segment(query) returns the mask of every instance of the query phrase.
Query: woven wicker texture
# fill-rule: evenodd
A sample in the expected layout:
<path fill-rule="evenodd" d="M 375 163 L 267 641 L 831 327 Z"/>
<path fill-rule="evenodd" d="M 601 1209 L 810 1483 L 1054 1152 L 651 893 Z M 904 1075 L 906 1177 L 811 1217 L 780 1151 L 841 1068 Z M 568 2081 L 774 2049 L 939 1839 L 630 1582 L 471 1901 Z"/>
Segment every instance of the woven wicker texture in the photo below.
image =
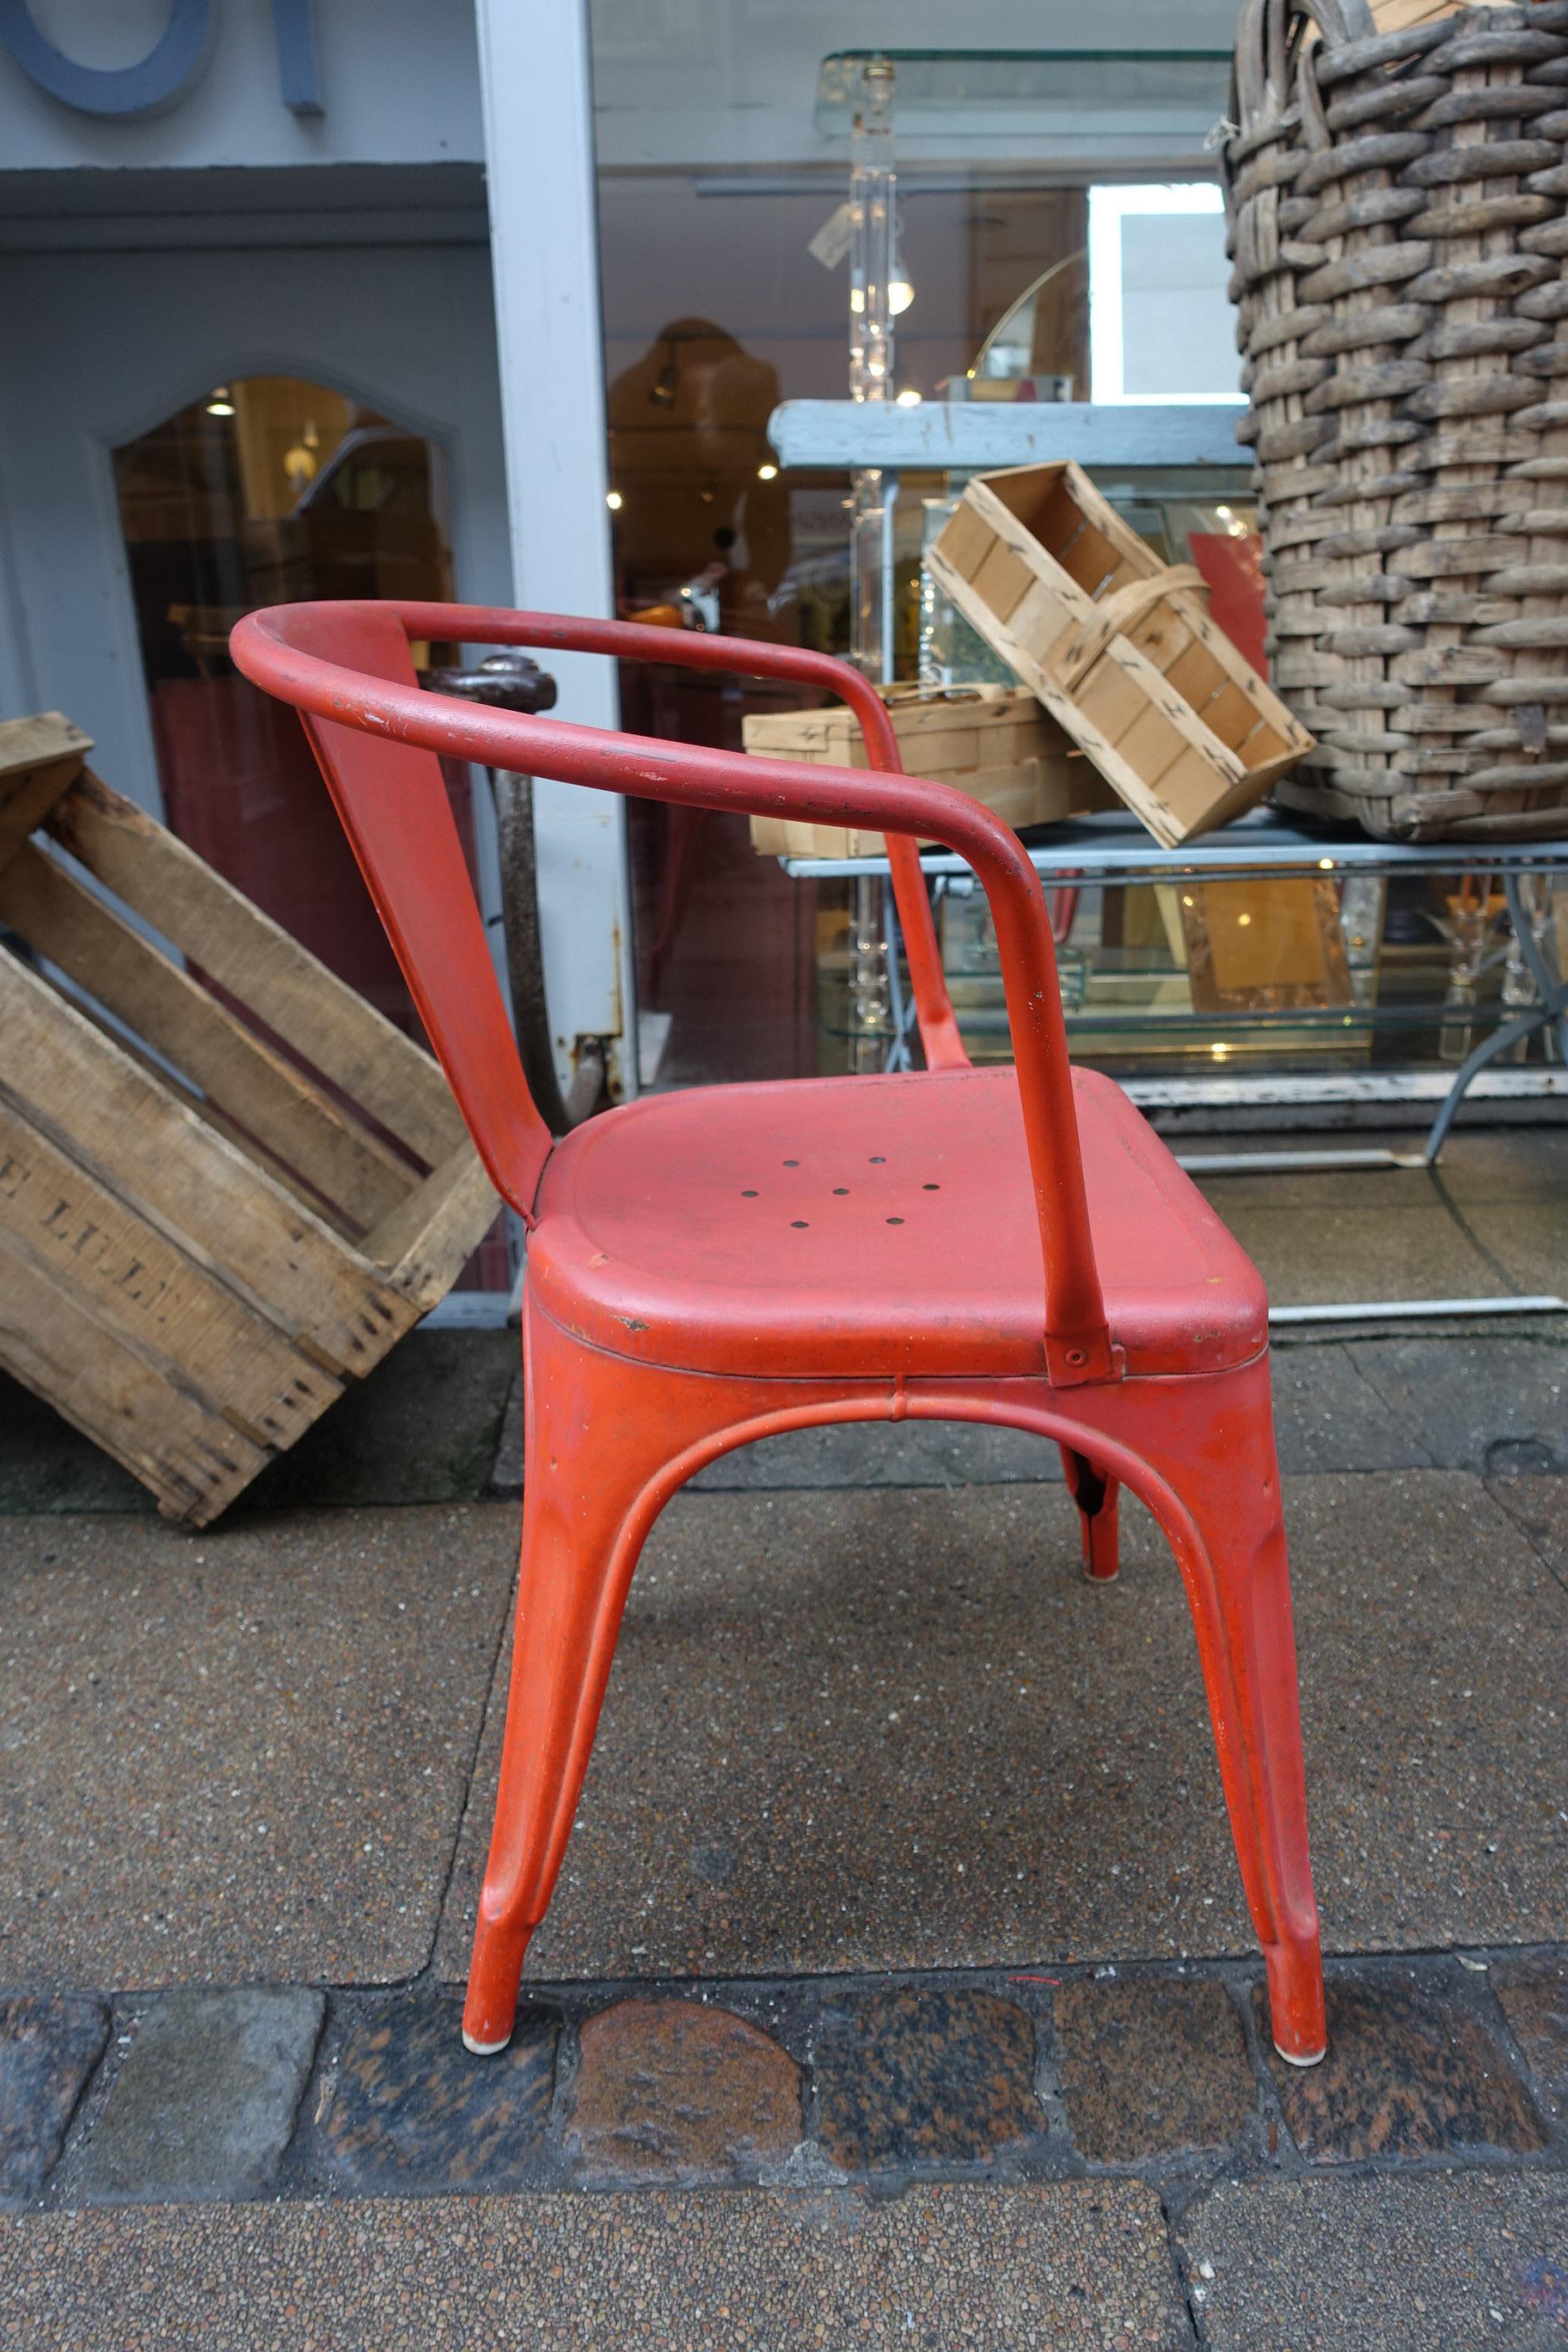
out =
<path fill-rule="evenodd" d="M 1322 815 L 1353 817 L 1382 837 L 1542 837 L 1568 824 L 1568 0 L 1473 8 L 1382 35 L 1363 0 L 1244 0 L 1238 26 L 1233 134 L 1223 154 L 1248 408 L 1237 435 L 1254 446 L 1265 536 L 1271 676 L 1281 696 L 1318 739 L 1318 749 L 1273 789 L 1279 801 Z"/>

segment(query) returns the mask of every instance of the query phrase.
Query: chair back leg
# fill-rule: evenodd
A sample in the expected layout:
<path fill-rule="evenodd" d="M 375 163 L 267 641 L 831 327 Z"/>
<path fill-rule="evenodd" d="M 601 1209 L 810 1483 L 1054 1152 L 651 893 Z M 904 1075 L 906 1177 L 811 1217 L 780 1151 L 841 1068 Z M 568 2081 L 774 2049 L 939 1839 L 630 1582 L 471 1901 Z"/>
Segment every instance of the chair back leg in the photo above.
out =
<path fill-rule="evenodd" d="M 1113 1581 L 1120 1570 L 1118 1512 L 1120 1481 L 1110 1473 L 1098 1469 L 1087 1456 L 1064 1444 L 1060 1448 L 1064 1475 L 1079 1513 L 1084 1573 L 1088 1580 L 1100 1584 Z"/>

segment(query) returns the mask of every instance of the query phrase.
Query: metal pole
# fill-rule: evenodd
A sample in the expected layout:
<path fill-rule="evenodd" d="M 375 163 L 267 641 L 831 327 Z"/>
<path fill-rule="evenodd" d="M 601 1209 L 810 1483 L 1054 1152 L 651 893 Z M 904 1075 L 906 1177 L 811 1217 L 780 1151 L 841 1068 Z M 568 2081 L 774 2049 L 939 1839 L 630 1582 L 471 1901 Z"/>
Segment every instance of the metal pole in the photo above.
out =
<path fill-rule="evenodd" d="M 881 404 L 891 398 L 892 332 L 889 298 L 896 186 L 890 111 L 895 75 L 890 60 L 873 58 L 864 67 L 851 145 L 848 371 L 851 401 Z M 868 676 L 886 684 L 894 675 L 891 499 L 881 468 L 858 468 L 851 476 L 851 660 Z M 881 1067 L 889 1002 L 889 946 L 883 921 L 884 893 L 875 881 L 860 877 L 852 885 L 849 986 L 849 1065 L 857 1073 Z"/>

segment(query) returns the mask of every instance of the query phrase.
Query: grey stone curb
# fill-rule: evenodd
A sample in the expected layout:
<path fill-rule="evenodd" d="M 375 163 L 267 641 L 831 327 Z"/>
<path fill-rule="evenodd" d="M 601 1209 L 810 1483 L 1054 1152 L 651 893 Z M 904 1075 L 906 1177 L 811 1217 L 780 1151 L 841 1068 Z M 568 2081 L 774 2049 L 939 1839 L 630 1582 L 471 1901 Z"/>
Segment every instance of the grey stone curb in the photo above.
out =
<path fill-rule="evenodd" d="M 511 2048 L 500 2060 L 471 2059 L 458 2039 L 461 1991 L 422 1984 L 394 1992 L 189 1989 L 114 1997 L 108 2046 L 79 2104 L 39 2095 L 41 2047 L 81 2072 L 81 2021 L 92 2004 L 16 1994 L 0 2011 L 0 2125 L 10 2126 L 10 2210 L 116 2203 L 674 2187 L 811 2187 L 858 2180 L 890 2194 L 917 2182 L 1142 2178 L 1176 2216 L 1216 2182 L 1461 2170 L 1568 2170 L 1568 1948 L 1372 1958 L 1330 1966 L 1331 2056 L 1318 2071 L 1288 2070 L 1267 2049 L 1260 1972 L 1249 1963 L 1033 1968 L 886 1977 L 529 1987 Z"/>

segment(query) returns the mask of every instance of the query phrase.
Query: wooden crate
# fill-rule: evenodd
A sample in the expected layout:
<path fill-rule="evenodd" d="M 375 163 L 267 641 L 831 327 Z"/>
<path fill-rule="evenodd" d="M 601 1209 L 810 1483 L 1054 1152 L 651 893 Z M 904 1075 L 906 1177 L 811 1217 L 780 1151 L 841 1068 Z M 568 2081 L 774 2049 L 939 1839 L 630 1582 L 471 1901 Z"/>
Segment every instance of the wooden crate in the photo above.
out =
<path fill-rule="evenodd" d="M 1016 829 L 1117 804 L 1100 775 L 1032 693 L 1002 686 L 984 685 L 941 689 L 907 686 L 883 688 L 906 772 L 958 787 L 984 803 Z M 868 764 L 858 725 L 845 705 L 815 710 L 756 714 L 742 720 L 747 752 L 861 769 Z M 755 815 L 750 820 L 752 846 L 761 854 L 798 857 L 880 856 L 885 839 L 879 833 Z"/>
<path fill-rule="evenodd" d="M 58 713 L 0 725 L 0 925 L 16 937 L 0 949 L 0 1362 L 142 1479 L 169 1518 L 205 1525 L 447 1291 L 499 1207 L 437 1065 L 179 842 L 82 766 L 90 741 Z M 113 896 L 108 901 L 53 853 L 58 845 Z M 182 968 L 126 916 L 151 926 L 188 960 Z"/>
<path fill-rule="evenodd" d="M 1200 575 L 1190 567 L 1166 567 L 1071 463 L 1063 463 L 976 476 L 926 559 L 936 583 L 1163 844 L 1172 847 L 1242 813 L 1314 743 L 1206 613 Z"/>

